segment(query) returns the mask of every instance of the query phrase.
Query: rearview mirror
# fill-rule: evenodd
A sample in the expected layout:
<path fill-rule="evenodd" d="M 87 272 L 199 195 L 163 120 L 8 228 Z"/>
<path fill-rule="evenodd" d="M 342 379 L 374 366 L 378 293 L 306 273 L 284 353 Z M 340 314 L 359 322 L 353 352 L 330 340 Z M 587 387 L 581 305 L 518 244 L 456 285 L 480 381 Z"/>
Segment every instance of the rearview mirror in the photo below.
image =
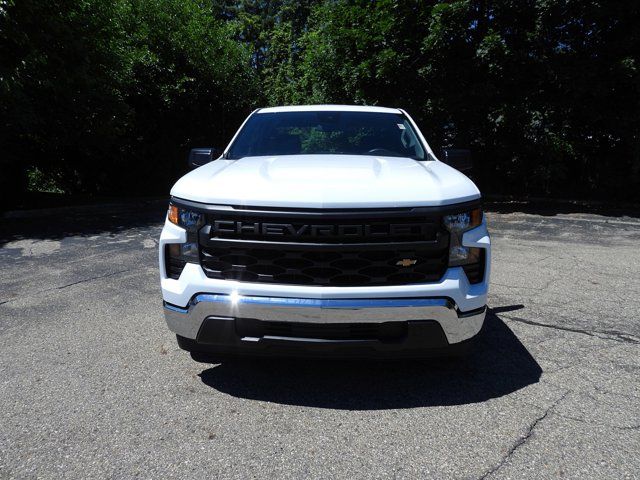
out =
<path fill-rule="evenodd" d="M 462 172 L 468 171 L 473 168 L 473 164 L 470 150 L 466 149 L 444 149 L 443 152 L 442 161 L 452 167 Z"/>
<path fill-rule="evenodd" d="M 191 149 L 188 159 L 188 166 L 193 169 L 199 167 L 208 163 L 218 158 L 222 152 L 218 148 L 209 147 L 207 148 L 195 148 Z"/>

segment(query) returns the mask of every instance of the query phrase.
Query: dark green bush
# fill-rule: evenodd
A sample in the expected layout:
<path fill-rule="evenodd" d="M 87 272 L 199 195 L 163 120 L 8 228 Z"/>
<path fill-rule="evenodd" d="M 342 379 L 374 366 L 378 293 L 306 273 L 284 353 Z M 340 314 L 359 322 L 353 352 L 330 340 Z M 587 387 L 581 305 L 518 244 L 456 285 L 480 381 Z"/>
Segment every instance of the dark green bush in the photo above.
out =
<path fill-rule="evenodd" d="M 248 49 L 234 40 L 236 25 L 218 20 L 198 2 L 189 0 L 87 1 L 53 1 L 21 0 L 10 4 L 2 12 L 1 26 L 2 78 L 0 97 L 3 129 L 1 138 L 3 171 L 13 170 L 2 179 L 16 191 L 26 186 L 15 182 L 34 166 L 65 191 L 71 193 L 143 193 L 166 192 L 169 184 L 185 167 L 187 150 L 193 145 L 225 142 L 254 104 L 258 89 L 255 74 L 250 66 Z"/>

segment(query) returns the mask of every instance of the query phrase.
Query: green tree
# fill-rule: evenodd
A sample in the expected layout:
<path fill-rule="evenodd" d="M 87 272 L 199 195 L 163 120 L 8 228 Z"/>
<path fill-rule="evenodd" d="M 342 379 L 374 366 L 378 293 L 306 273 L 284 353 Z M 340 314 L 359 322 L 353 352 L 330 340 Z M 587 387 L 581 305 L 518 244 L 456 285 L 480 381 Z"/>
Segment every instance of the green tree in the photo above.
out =
<path fill-rule="evenodd" d="M 532 0 L 520 1 L 458 0 L 446 2 L 422 2 L 410 0 L 342 1 L 324 2 L 313 9 L 308 25 L 296 42 L 300 47 L 296 61 L 282 61 L 270 76 L 277 84 L 271 88 L 283 102 L 335 102 L 390 105 L 406 108 L 419 122 L 435 146 L 472 146 L 478 166 L 477 170 L 485 191 L 537 195 L 637 198 L 640 185 L 638 60 L 640 7 L 634 2 L 609 2 L 569 0 Z M 284 34 L 283 45 L 292 34 Z"/>
<path fill-rule="evenodd" d="M 250 67 L 250 50 L 234 40 L 237 25 L 217 19 L 211 9 L 196 0 L 60 0 L 49 2 L 22 0 L 5 4 L 0 12 L 0 51 L 3 57 L 0 88 L 1 138 L 4 192 L 17 193 L 25 189 L 24 173 L 33 166 L 67 192 L 105 193 L 166 191 L 168 186 L 184 168 L 187 150 L 194 145 L 220 144 L 228 139 L 241 120 L 252 109 L 258 90 L 255 71 Z"/>
<path fill-rule="evenodd" d="M 475 170 L 485 192 L 637 199 L 640 186 L 640 28 L 640 4 L 619 0 L 458 0 L 446 1 L 392 0 L 108 0 L 6 0 L 0 4 L 0 160 L 2 192 L 17 194 L 25 189 L 25 173 L 34 166 L 50 181 L 70 192 L 164 191 L 183 170 L 186 151 L 195 145 L 223 145 L 251 109 L 265 104 L 340 103 L 377 104 L 406 108 L 419 123 L 435 147 L 471 146 L 479 168 Z"/>
<path fill-rule="evenodd" d="M 0 69 L 0 116 L 2 123 L 0 146 L 2 150 L 2 192 L 16 194 L 25 189 L 25 171 L 35 165 L 54 178 L 59 185 L 74 191 L 91 189 L 95 182 L 92 165 L 101 164 L 117 153 L 131 111 L 123 100 L 122 91 L 127 79 L 128 64 L 121 54 L 125 46 L 125 34 L 116 19 L 120 17 L 123 5 L 106 0 L 83 2 L 64 0 L 45 2 L 22 0 L 3 4 L 0 11 L 0 56 L 3 60 Z"/>
<path fill-rule="evenodd" d="M 172 0 L 140 0 L 131 3 L 130 12 L 127 16 L 126 30 L 131 32 L 129 48 L 132 57 L 130 82 L 124 96 L 134 113 L 129 131 L 126 154 L 122 158 L 126 164 L 131 158 L 136 161 L 134 166 L 122 165 L 136 177 L 141 175 L 159 190 L 166 191 L 170 185 L 185 168 L 187 151 L 193 146 L 224 146 L 240 123 L 253 107 L 258 91 L 257 77 L 250 64 L 250 51 L 243 45 L 233 40 L 237 32 L 237 24 L 224 22 L 216 18 L 212 11 L 196 1 Z"/>

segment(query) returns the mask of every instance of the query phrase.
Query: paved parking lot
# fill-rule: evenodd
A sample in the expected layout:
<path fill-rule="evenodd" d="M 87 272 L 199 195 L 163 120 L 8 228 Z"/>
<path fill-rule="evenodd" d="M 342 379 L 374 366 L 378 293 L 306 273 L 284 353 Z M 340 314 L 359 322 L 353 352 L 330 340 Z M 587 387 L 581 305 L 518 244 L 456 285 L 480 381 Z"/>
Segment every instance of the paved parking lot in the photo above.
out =
<path fill-rule="evenodd" d="M 640 218 L 572 214 L 488 213 L 495 248 L 489 314 L 478 350 L 465 361 L 391 362 L 247 361 L 208 365 L 195 363 L 179 349 L 163 321 L 155 252 L 165 206 L 153 201 L 142 205 L 66 209 L 46 216 L 4 219 L 0 239 L 0 478 L 129 478 L 133 477 L 250 478 L 639 478 L 640 470 Z"/>

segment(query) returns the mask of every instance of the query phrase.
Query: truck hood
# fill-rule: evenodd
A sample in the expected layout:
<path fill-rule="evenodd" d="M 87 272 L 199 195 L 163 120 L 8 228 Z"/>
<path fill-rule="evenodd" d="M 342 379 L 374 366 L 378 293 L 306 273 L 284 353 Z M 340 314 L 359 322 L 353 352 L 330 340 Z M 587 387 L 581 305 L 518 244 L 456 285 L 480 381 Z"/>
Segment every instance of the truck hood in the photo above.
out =
<path fill-rule="evenodd" d="M 349 155 L 287 155 L 279 156 L 246 157 L 238 160 L 219 159 L 196 169 L 182 177 L 172 188 L 171 195 L 182 199 L 211 204 L 249 206 L 314 208 L 382 208 L 420 206 L 435 206 L 463 202 L 479 198 L 480 194 L 473 182 L 460 172 L 439 161 L 418 161 L 407 158 Z"/>

